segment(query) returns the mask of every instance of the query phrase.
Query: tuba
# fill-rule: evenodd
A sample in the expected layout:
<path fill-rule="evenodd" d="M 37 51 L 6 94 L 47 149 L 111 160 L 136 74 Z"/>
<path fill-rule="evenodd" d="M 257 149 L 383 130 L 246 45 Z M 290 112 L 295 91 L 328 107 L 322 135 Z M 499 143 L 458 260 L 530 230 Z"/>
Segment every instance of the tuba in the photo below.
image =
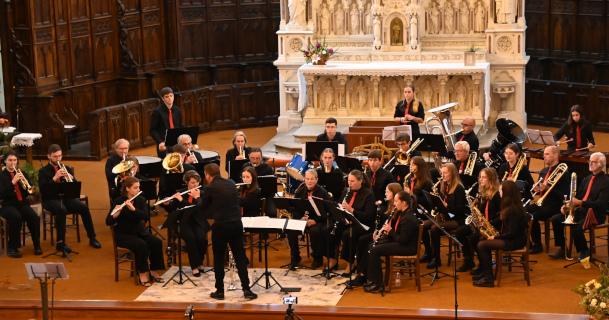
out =
<path fill-rule="evenodd" d="M 445 141 L 447 149 L 448 151 L 454 150 L 454 146 L 455 142 L 453 136 L 461 131 L 452 132 L 453 125 L 452 122 L 451 109 L 459 104 L 455 102 L 453 102 L 431 109 L 428 111 L 434 115 L 432 117 L 425 121 L 425 126 L 428 133 L 432 134 L 434 131 L 434 129 L 439 129 Z M 437 125 L 431 126 L 429 124 L 434 121 L 438 123 Z"/>
<path fill-rule="evenodd" d="M 182 156 L 179 152 L 168 153 L 167 156 L 163 159 L 162 163 L 162 167 L 166 170 L 168 174 L 171 173 L 183 173 L 184 169 L 182 163 L 183 163 Z"/>
<path fill-rule="evenodd" d="M 562 177 L 568 170 L 568 166 L 564 163 L 560 163 L 547 179 L 547 185 L 549 186 L 544 193 L 540 196 L 538 200 L 533 202 L 538 206 L 542 206 L 544 201 L 546 198 L 557 184 Z M 540 183 L 545 179 L 541 178 L 535 185 L 533 189 Z M 533 197 L 537 195 L 537 192 L 533 193 Z"/>

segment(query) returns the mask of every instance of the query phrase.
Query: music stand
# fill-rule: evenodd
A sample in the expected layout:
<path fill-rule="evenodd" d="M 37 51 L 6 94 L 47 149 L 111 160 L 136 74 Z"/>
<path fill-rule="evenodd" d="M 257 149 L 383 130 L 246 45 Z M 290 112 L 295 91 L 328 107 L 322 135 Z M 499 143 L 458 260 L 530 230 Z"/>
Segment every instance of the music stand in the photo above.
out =
<path fill-rule="evenodd" d="M 308 141 L 304 146 L 303 153 L 305 156 L 305 160 L 310 162 L 313 161 L 320 161 L 320 156 L 324 149 L 329 148 L 333 150 L 336 156 L 344 156 L 344 144 L 340 144 L 335 141 L 330 142 L 328 141 L 318 141 L 312 142 Z"/>
<path fill-rule="evenodd" d="M 48 199 L 59 198 L 61 205 L 64 206 L 64 200 L 69 199 L 79 199 L 81 192 L 81 181 L 75 181 L 71 182 L 52 183 L 52 187 L 48 184 L 41 188 L 41 195 L 43 199 Z M 45 255 L 41 258 L 47 258 L 54 255 L 59 255 L 65 258 L 70 262 L 72 261 L 70 254 L 79 254 L 78 252 L 71 249 L 68 250 L 65 246 L 60 250 L 57 249 L 53 252 Z M 51 230 L 52 233 L 55 230 Z"/>
<path fill-rule="evenodd" d="M 193 145 L 197 144 L 198 134 L 199 129 L 195 126 L 190 127 L 186 127 L 167 129 L 165 136 L 165 146 L 173 146 L 177 144 L 177 140 L 180 135 L 185 134 L 190 135 Z"/>
<path fill-rule="evenodd" d="M 188 205 L 181 208 L 175 209 L 176 216 L 176 220 L 177 236 L 178 240 L 177 247 L 178 271 L 162 286 L 164 287 L 168 285 L 172 280 L 179 285 L 181 285 L 189 281 L 196 287 L 198 287 L 183 270 L 182 267 L 182 250 L 181 223 L 185 210 L 191 209 L 197 205 Z M 179 278 L 176 281 L 176 275 Z"/>
<path fill-rule="evenodd" d="M 535 144 L 540 144 L 545 146 L 549 146 L 556 145 L 558 141 L 555 141 L 554 136 L 551 131 L 547 131 L 535 129 L 528 128 L 526 132 L 527 136 L 529 139 L 530 143 Z"/>
<path fill-rule="evenodd" d="M 147 220 L 148 228 L 150 233 L 158 235 L 161 239 L 165 240 L 165 238 L 155 229 L 157 228 L 152 228 L 151 221 L 150 201 L 158 199 L 157 186 L 157 181 L 152 179 L 141 179 L 140 182 L 140 188 L 147 203 L 146 210 L 147 216 Z"/>
<path fill-rule="evenodd" d="M 258 184 L 261 190 L 261 197 L 270 198 L 274 197 L 274 196 L 277 192 L 277 177 L 273 175 L 268 175 L 264 176 L 258 176 L 257 179 Z"/>
<path fill-rule="evenodd" d="M 356 158 L 342 156 L 338 156 L 336 159 L 337 164 L 340 169 L 344 172 L 349 172 L 353 170 L 356 170 L 363 171 L 363 168 L 361 164 L 361 161 Z"/>
<path fill-rule="evenodd" d="M 28 279 L 32 280 L 34 279 L 38 279 L 40 284 L 41 292 L 42 316 L 42 320 L 48 320 L 49 307 L 48 300 L 48 281 L 51 280 L 51 285 L 54 286 L 55 280 L 60 279 L 68 280 L 69 277 L 67 272 L 63 263 L 25 263 L 25 268 L 28 275 Z"/>
<path fill-rule="evenodd" d="M 142 177 L 151 178 L 159 178 L 162 172 L 162 162 L 160 158 L 157 159 L 159 160 L 154 162 L 150 161 L 143 161 L 144 159 L 139 158 L 154 158 L 152 157 L 146 157 L 138 156 L 139 168 L 138 172 Z"/>
<path fill-rule="evenodd" d="M 439 212 L 438 214 L 443 214 L 447 209 L 442 202 L 442 201 L 438 196 L 427 191 L 423 190 L 424 196 L 432 208 L 436 208 Z M 435 282 L 437 280 L 444 277 L 454 277 L 446 273 L 439 271 L 438 263 L 436 263 L 435 270 L 422 276 L 432 276 L 432 280 L 429 286 L 432 286 Z M 441 225 L 425 210 L 424 213 L 431 222 L 448 237 L 454 240 L 457 244 L 461 245 L 461 243 Z"/>
<path fill-rule="evenodd" d="M 244 165 L 250 161 L 246 159 L 241 159 L 243 160 L 230 160 L 229 163 L 228 170 L 229 168 L 228 174 L 230 179 L 234 181 L 235 183 L 239 183 L 242 182 L 241 175 L 242 170 Z"/>
<path fill-rule="evenodd" d="M 443 136 L 439 134 L 420 134 L 419 137 L 424 140 L 421 143 L 417 148 L 418 151 L 438 152 L 440 154 L 446 154 L 447 152 L 446 144 Z"/>

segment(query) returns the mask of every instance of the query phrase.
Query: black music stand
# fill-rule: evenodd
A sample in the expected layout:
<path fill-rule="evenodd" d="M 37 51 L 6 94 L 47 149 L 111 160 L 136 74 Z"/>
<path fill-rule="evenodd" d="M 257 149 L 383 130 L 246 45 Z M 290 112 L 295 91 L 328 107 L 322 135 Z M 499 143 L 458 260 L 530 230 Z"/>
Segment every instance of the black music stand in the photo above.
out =
<path fill-rule="evenodd" d="M 162 172 L 162 160 L 157 162 L 139 163 L 139 168 L 138 173 L 143 177 L 152 179 L 153 178 L 159 178 Z"/>
<path fill-rule="evenodd" d="M 340 155 L 339 154 L 339 143 L 335 141 L 331 142 L 325 141 L 318 141 L 312 142 L 310 141 L 305 143 L 305 160 L 310 162 L 313 161 L 320 161 L 320 156 L 323 150 L 327 148 L 331 148 L 336 156 Z"/>
<path fill-rule="evenodd" d="M 69 277 L 67 272 L 63 263 L 25 263 L 25 267 L 29 280 L 38 279 L 40 284 L 41 292 L 42 316 L 43 320 L 49 320 L 48 285 L 49 279 L 51 282 L 51 286 L 54 287 L 55 281 L 58 279 L 68 279 Z"/>
<path fill-rule="evenodd" d="M 164 287 L 168 285 L 172 280 L 179 285 L 181 285 L 189 281 L 196 287 L 197 286 L 187 275 L 183 270 L 182 265 L 182 251 L 181 222 L 184 214 L 186 210 L 196 207 L 196 205 L 189 205 L 175 210 L 176 218 L 177 237 L 178 239 L 177 248 L 178 270 L 163 286 Z M 175 280 L 176 276 L 178 277 L 178 280 Z"/>
<path fill-rule="evenodd" d="M 438 196 L 427 191 L 423 189 L 423 193 L 426 199 L 431 205 L 432 208 L 436 208 L 439 212 L 438 214 L 442 214 L 447 211 L 447 209 L 442 202 L 442 201 Z M 448 237 L 455 241 L 458 245 L 463 246 L 459 241 L 434 219 L 431 214 L 428 214 L 426 210 L 425 212 L 423 212 L 432 223 Z M 446 273 L 440 271 L 437 262 L 436 265 L 435 270 L 421 276 L 431 276 L 432 278 L 430 285 L 431 287 L 435 281 L 444 277 L 454 277 Z"/>
<path fill-rule="evenodd" d="M 336 159 L 337 164 L 342 171 L 347 173 L 353 170 L 356 170 L 363 171 L 363 168 L 361 164 L 361 161 L 356 158 L 342 156 L 338 156 Z"/>
<path fill-rule="evenodd" d="M 294 209 L 303 207 L 302 203 L 304 200 L 299 198 L 277 197 L 272 197 L 274 205 L 278 209 L 283 209 L 289 212 L 295 211 Z M 288 268 L 289 270 L 290 263 L 280 266 L 280 268 Z M 269 245 L 270 248 L 276 251 L 280 251 L 274 247 Z M 287 236 L 287 233 L 283 232 L 284 236 Z M 271 243 L 275 241 L 274 239 Z"/>
<path fill-rule="evenodd" d="M 441 134 L 421 134 L 418 136 L 424 140 L 421 143 L 417 148 L 418 151 L 438 152 L 439 154 L 443 155 L 447 153 L 447 150 L 444 138 Z"/>
<path fill-rule="evenodd" d="M 325 218 L 326 230 L 329 236 L 331 223 L 330 220 L 330 208 L 337 204 L 332 200 L 328 200 L 316 197 L 312 197 L 312 198 L 318 209 L 323 207 L 323 213 L 325 213 L 325 217 L 323 215 L 321 211 L 320 214 L 322 219 Z M 320 276 L 325 278 L 325 285 L 327 285 L 328 280 L 335 277 L 339 276 L 339 274 L 330 270 L 329 264 L 330 246 L 329 237 L 326 242 L 326 261 L 322 272 L 311 276 L 312 277 L 316 277 Z M 311 210 L 310 212 L 317 213 L 308 200 L 309 205 Z"/>
<path fill-rule="evenodd" d="M 250 161 L 248 159 L 244 159 L 242 160 L 230 160 L 229 163 L 228 170 L 229 168 L 228 176 L 229 174 L 229 179 L 233 180 L 236 184 L 242 182 L 241 175 L 242 170 L 244 165 Z"/>
<path fill-rule="evenodd" d="M 277 177 L 273 175 L 267 175 L 265 176 L 258 176 L 257 179 L 258 184 L 261 190 L 261 197 L 271 198 L 274 197 L 277 192 Z"/>
<path fill-rule="evenodd" d="M 165 146 L 173 146 L 177 144 L 177 140 L 180 135 L 185 134 L 189 135 L 191 137 L 193 145 L 197 143 L 199 129 L 195 126 L 190 127 L 186 127 L 167 129 L 165 136 Z"/>
<path fill-rule="evenodd" d="M 161 239 L 165 240 L 165 238 L 155 229 L 157 228 L 152 228 L 151 221 L 150 201 L 158 199 L 157 186 L 157 181 L 152 179 L 141 179 L 140 182 L 140 188 L 147 203 L 146 210 L 147 216 L 147 220 L 148 228 L 150 233 L 158 235 Z"/>
<path fill-rule="evenodd" d="M 71 199 L 79 199 L 81 192 L 81 181 L 74 181 L 72 182 L 67 182 L 55 183 L 51 185 L 47 185 L 41 189 L 41 195 L 43 199 L 47 198 L 59 198 L 60 202 L 63 207 L 64 203 L 64 200 Z M 57 250 L 51 253 L 44 255 L 43 258 L 47 258 L 54 255 L 58 255 L 65 258 L 70 262 L 72 262 L 70 254 L 79 254 L 78 252 L 71 249 L 67 250 L 65 246 L 60 250 Z M 55 230 L 51 230 L 52 233 Z"/>
<path fill-rule="evenodd" d="M 161 179 L 160 184 L 164 189 L 160 190 L 158 196 L 163 198 L 175 194 L 176 191 L 185 187 L 185 183 L 183 181 L 183 173 L 166 173 L 161 175 Z"/>

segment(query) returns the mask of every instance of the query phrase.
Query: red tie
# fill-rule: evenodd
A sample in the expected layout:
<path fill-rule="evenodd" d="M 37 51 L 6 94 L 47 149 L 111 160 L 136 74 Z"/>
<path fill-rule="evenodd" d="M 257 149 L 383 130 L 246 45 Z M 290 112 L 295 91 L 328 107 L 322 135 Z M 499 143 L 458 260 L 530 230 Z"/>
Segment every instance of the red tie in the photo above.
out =
<path fill-rule="evenodd" d="M 508 178 L 511 178 L 512 176 L 512 169 L 510 166 L 508 173 Z M 508 165 L 509 167 L 509 164 Z"/>
<path fill-rule="evenodd" d="M 404 115 L 405 117 L 408 113 L 409 115 L 410 104 L 412 103 L 409 103 L 405 100 L 404 100 L 406 104 L 406 106 Z"/>
<path fill-rule="evenodd" d="M 189 195 L 188 199 L 188 203 L 191 204 L 192 204 L 193 200 L 193 197 Z"/>
<path fill-rule="evenodd" d="M 577 124 L 576 131 L 576 147 L 577 149 L 582 147 L 581 144 L 581 127 L 578 125 Z"/>
<path fill-rule="evenodd" d="M 489 219 L 489 206 L 490 200 L 491 199 L 487 200 L 485 207 L 485 216 L 488 221 Z"/>
<path fill-rule="evenodd" d="M 23 198 L 19 187 L 18 184 L 15 184 L 14 187 L 14 191 L 15 189 L 16 196 L 19 202 L 22 202 L 23 200 Z M 15 172 L 10 172 L 11 178 L 11 179 L 14 178 L 15 174 Z"/>
<path fill-rule="evenodd" d="M 307 194 L 307 198 L 311 198 L 312 196 L 312 191 L 308 191 Z"/>
<path fill-rule="evenodd" d="M 394 230 L 396 233 L 399 225 L 400 219 L 402 217 L 398 216 L 397 220 L 393 229 L 394 229 Z"/>
<path fill-rule="evenodd" d="M 374 188 L 376 180 L 376 172 L 377 171 L 373 172 L 371 180 L 371 184 Z"/>
<path fill-rule="evenodd" d="M 548 170 L 543 179 L 543 182 L 545 182 L 548 176 L 549 176 L 553 169 L 551 165 Z"/>
<path fill-rule="evenodd" d="M 174 124 L 172 114 L 172 110 L 170 107 L 168 110 L 169 125 L 172 130 L 174 128 Z"/>
<path fill-rule="evenodd" d="M 463 141 L 465 136 L 466 135 L 462 135 L 460 139 L 459 140 L 459 141 Z"/>
<path fill-rule="evenodd" d="M 582 200 L 582 201 L 586 201 L 588 199 L 591 189 L 591 188 L 596 177 L 596 176 L 593 175 L 588 184 L 586 192 Z"/>
<path fill-rule="evenodd" d="M 413 194 L 414 194 L 414 186 L 416 178 L 416 176 L 413 176 L 413 178 L 411 178 L 410 185 L 410 189 Z"/>
<path fill-rule="evenodd" d="M 460 174 L 463 173 L 464 167 L 465 162 L 461 162 L 459 169 L 459 172 Z"/>
<path fill-rule="evenodd" d="M 352 207 L 355 199 L 357 195 L 357 191 L 354 191 L 352 196 L 349 202 L 349 206 Z"/>

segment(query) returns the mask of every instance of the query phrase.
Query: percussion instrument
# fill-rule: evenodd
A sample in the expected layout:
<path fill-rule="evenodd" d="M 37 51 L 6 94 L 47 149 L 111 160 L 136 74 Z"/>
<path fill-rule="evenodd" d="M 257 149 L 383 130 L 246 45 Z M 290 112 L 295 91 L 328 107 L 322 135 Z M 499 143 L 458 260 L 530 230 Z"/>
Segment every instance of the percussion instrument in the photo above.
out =
<path fill-rule="evenodd" d="M 304 157 L 300 153 L 296 153 L 292 158 L 290 162 L 286 166 L 286 170 L 289 176 L 299 181 L 304 181 L 304 174 L 308 168 L 309 162 L 304 160 Z"/>

